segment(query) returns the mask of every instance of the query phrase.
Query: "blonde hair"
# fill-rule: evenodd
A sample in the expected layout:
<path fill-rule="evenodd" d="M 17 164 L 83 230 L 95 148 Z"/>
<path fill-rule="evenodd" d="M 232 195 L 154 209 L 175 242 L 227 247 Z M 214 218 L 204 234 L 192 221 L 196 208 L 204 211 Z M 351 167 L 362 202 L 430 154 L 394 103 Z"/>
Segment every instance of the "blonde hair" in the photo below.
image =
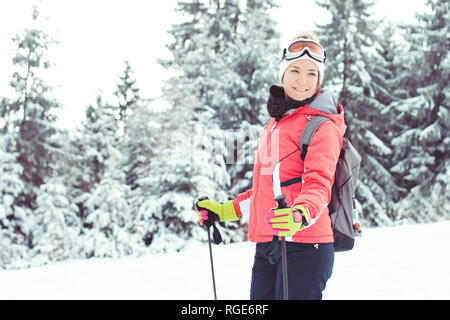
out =
<path fill-rule="evenodd" d="M 291 39 L 291 41 L 301 38 L 308 39 L 315 41 L 319 43 L 320 43 L 320 41 L 317 34 L 315 32 L 309 31 L 305 31 L 301 32 L 296 36 Z"/>
<path fill-rule="evenodd" d="M 294 37 L 289 40 L 292 41 L 293 41 L 300 38 L 307 39 L 309 39 L 317 42 L 320 43 L 320 41 L 317 34 L 315 32 L 311 31 L 303 31 L 299 33 Z M 321 88 L 321 83 L 320 74 L 319 72 L 318 78 L 317 89 L 315 93 L 316 94 L 319 92 Z"/>

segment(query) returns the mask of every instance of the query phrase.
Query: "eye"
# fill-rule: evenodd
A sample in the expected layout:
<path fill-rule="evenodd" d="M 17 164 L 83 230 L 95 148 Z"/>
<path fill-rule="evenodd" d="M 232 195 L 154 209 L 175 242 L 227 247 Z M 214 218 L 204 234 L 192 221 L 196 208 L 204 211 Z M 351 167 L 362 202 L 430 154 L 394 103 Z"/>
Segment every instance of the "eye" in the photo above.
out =
<path fill-rule="evenodd" d="M 316 75 L 316 73 L 312 72 L 307 74 L 310 76 L 311 76 L 315 77 Z"/>
<path fill-rule="evenodd" d="M 298 73 L 299 71 L 296 69 L 291 69 L 291 73 L 292 72 Z"/>

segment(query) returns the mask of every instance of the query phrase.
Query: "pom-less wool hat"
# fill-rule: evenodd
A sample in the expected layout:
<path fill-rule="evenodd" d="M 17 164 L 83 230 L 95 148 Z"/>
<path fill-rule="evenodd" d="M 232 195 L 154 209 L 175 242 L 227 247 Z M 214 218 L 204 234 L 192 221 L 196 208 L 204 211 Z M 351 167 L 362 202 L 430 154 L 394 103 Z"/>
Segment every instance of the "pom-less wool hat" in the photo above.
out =
<path fill-rule="evenodd" d="M 323 80 L 324 74 L 324 64 L 326 59 L 326 55 L 324 50 L 322 46 L 316 41 L 306 38 L 298 38 L 288 43 L 288 44 L 283 50 L 283 55 L 282 60 L 279 67 L 279 78 L 280 84 L 282 84 L 282 80 L 285 72 L 291 63 L 300 60 L 309 60 L 315 63 L 318 69 L 319 75 L 319 80 L 321 85 Z"/>

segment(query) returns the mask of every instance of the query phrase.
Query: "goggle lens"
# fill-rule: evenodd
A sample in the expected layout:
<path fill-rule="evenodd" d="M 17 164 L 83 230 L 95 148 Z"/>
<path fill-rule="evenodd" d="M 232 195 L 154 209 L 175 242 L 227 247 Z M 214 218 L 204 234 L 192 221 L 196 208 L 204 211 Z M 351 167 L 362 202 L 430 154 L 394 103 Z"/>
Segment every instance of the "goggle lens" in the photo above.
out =
<path fill-rule="evenodd" d="M 293 53 L 297 53 L 301 51 L 306 47 L 310 49 L 311 51 L 312 52 L 316 54 L 322 54 L 322 48 L 318 45 L 312 42 L 300 41 L 296 42 L 295 42 L 289 46 L 288 51 Z"/>

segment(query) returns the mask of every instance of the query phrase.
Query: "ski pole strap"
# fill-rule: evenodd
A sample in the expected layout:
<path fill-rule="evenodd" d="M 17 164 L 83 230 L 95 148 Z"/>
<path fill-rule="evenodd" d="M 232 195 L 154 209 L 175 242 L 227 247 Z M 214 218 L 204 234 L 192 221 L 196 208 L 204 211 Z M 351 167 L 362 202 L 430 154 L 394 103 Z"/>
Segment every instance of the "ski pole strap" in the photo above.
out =
<path fill-rule="evenodd" d="M 267 251 L 266 252 L 267 257 L 270 263 L 270 264 L 274 264 L 275 262 L 273 259 L 273 255 L 276 250 L 277 250 L 279 245 L 279 241 L 278 236 L 274 235 L 272 239 L 271 243 Z"/>
<path fill-rule="evenodd" d="M 220 233 L 215 224 L 214 223 L 212 224 L 213 228 L 213 235 L 214 243 L 218 245 L 219 244 L 222 242 L 222 238 Z M 208 232 L 209 234 L 209 229 Z"/>

